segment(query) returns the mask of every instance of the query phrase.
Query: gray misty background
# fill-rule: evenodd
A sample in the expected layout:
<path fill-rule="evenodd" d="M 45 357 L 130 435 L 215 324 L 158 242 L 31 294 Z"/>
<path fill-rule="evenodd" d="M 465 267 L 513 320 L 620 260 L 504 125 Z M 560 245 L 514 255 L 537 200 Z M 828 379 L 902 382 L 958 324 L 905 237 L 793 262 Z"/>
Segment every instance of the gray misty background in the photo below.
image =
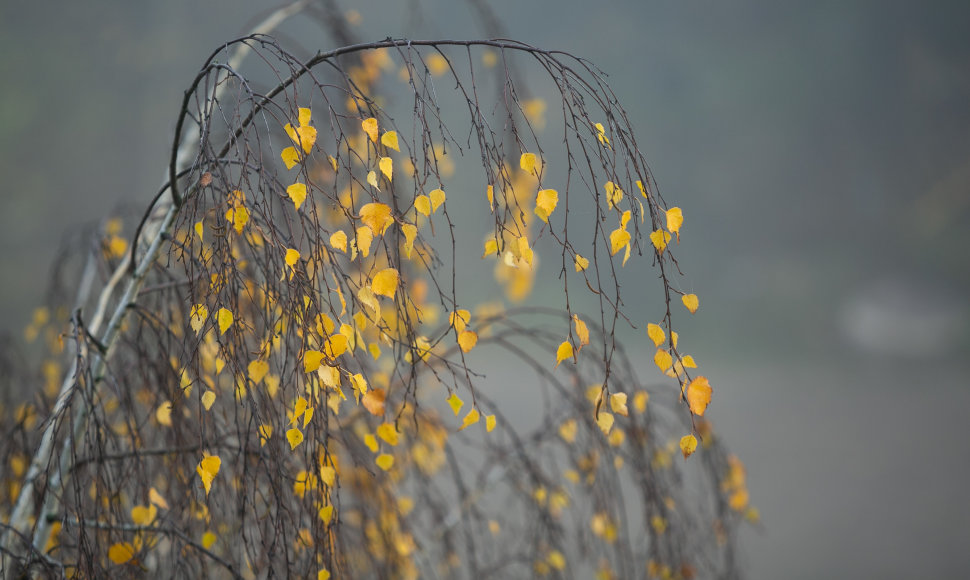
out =
<path fill-rule="evenodd" d="M 970 470 L 966 425 L 970 399 L 970 51 L 970 5 L 964 2 L 836 1 L 770 2 L 766 1 L 491 1 L 509 37 L 587 57 L 607 72 L 632 121 L 666 199 L 683 208 L 687 219 L 678 256 L 702 305 L 697 315 L 678 321 L 715 390 L 710 416 L 747 468 L 752 501 L 761 511 L 764 527 L 743 534 L 745 566 L 751 578 L 883 577 L 960 577 L 970 565 L 970 505 L 964 493 Z M 270 5 L 248 0 L 174 0 L 146 4 L 95 0 L 83 3 L 0 2 L 0 331 L 19 338 L 42 294 L 63 237 L 119 208 L 142 209 L 160 185 L 181 92 L 204 59 L 220 42 L 243 33 Z M 461 0 L 360 1 L 345 5 L 360 12 L 359 37 L 479 38 L 486 35 L 469 3 Z M 317 26 L 293 23 L 283 28 L 285 42 L 311 50 L 334 47 Z"/>

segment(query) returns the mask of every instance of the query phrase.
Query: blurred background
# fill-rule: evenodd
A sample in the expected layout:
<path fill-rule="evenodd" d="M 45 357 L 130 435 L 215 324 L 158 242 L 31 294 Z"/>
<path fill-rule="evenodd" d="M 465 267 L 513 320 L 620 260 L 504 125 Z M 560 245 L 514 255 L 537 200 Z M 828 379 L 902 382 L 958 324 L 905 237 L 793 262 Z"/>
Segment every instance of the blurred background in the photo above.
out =
<path fill-rule="evenodd" d="M 752 502 L 760 509 L 764 526 L 743 533 L 744 558 L 750 578 L 961 576 L 970 565 L 970 503 L 964 498 L 970 467 L 966 428 L 970 395 L 970 11 L 966 2 L 856 1 L 752 2 L 530 2 L 495 0 L 489 2 L 508 37 L 586 57 L 604 70 L 626 109 L 667 202 L 683 208 L 686 219 L 678 255 L 687 276 L 682 283 L 702 297 L 698 315 L 677 321 L 715 392 L 709 415 L 728 443 L 747 465 Z M 96 1 L 58 4 L 0 3 L 0 332 L 21 340 L 32 309 L 41 304 L 56 253 L 67 236 L 122 208 L 141 211 L 161 183 L 180 97 L 204 58 L 222 42 L 245 33 L 272 6 L 252 0 L 175 0 L 149 4 Z M 482 38 L 489 35 L 474 2 L 429 0 L 389 3 L 363 0 L 338 6 L 351 14 L 356 37 Z M 335 47 L 316 24 L 295 22 L 281 28 L 281 39 L 310 51 Z"/>

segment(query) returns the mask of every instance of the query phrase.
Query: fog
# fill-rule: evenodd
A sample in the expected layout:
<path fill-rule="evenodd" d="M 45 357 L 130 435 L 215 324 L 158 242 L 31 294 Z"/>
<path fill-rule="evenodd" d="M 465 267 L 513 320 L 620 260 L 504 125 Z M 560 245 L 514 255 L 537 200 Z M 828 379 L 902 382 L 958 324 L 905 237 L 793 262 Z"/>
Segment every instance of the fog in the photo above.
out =
<path fill-rule="evenodd" d="M 686 219 L 678 254 L 688 287 L 701 296 L 701 309 L 679 328 L 715 389 L 709 416 L 746 465 L 752 501 L 760 510 L 764 525 L 743 532 L 744 566 L 750 578 L 959 576 L 970 563 L 970 506 L 962 494 L 970 472 L 970 450 L 963 427 L 970 402 L 970 125 L 970 6 L 962 2 L 578 2 L 491 2 L 509 38 L 586 57 L 604 70 L 628 113 L 666 201 L 683 208 Z M 255 1 L 173 0 L 154 4 L 104 3 L 0 3 L 0 273 L 0 331 L 19 337 L 43 294 L 61 241 L 121 207 L 141 211 L 161 184 L 181 94 L 203 61 L 222 41 L 242 35 L 267 7 Z M 361 14 L 357 37 L 479 38 L 486 35 L 469 3 L 459 0 L 346 3 Z M 334 48 L 318 26 L 290 23 L 281 38 L 298 52 Z"/>

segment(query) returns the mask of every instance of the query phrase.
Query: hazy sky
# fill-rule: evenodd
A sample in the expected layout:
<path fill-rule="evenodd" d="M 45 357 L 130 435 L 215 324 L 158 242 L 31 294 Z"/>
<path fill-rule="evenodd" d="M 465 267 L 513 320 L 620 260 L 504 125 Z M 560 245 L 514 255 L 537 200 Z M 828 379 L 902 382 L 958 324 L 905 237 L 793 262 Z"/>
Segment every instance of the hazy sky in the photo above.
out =
<path fill-rule="evenodd" d="M 696 339 L 698 357 L 715 387 L 712 419 L 748 466 L 752 499 L 765 516 L 765 531 L 746 535 L 747 566 L 753 578 L 955 576 L 967 569 L 970 514 L 962 494 L 970 469 L 970 451 L 962 428 L 970 399 L 970 258 L 970 5 L 963 2 L 756 2 L 493 1 L 508 37 L 585 56 L 604 69 L 628 112 L 665 197 L 683 207 L 688 220 L 679 256 L 704 307 L 683 329 Z M 160 184 L 180 94 L 206 55 L 221 42 L 244 32 L 264 4 L 234 0 L 175 0 L 152 4 L 95 2 L 59 4 L 54 15 L 45 3 L 0 3 L 0 273 L 0 330 L 19 336 L 32 308 L 41 302 L 54 255 L 66 235 L 120 207 L 141 209 Z M 355 32 L 366 40 L 395 36 L 473 38 L 485 35 L 465 1 L 353 2 L 363 19 Z M 311 50 L 333 47 L 312 25 L 284 28 L 293 44 Z"/>

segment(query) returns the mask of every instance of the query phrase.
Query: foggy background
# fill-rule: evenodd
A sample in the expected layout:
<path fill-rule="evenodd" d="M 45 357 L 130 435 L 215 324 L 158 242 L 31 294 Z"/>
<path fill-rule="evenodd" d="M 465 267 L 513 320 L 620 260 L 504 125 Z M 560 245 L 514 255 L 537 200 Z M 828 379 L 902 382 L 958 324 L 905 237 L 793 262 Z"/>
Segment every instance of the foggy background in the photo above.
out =
<path fill-rule="evenodd" d="M 970 5 L 965 2 L 775 2 L 493 1 L 508 37 L 586 57 L 604 70 L 626 110 L 667 202 L 685 209 L 684 239 L 677 250 L 689 286 L 702 300 L 698 314 L 676 321 L 715 391 L 709 415 L 731 449 L 746 463 L 752 502 L 762 512 L 763 530 L 748 529 L 741 535 L 745 566 L 750 578 L 961 576 L 970 565 L 970 506 L 965 493 L 970 467 L 966 425 L 970 398 Z M 65 235 L 123 206 L 141 211 L 161 184 L 181 94 L 206 56 L 223 41 L 243 34 L 271 5 L 250 0 L 172 0 L 142 5 L 94 0 L 84 3 L 0 3 L 0 331 L 20 338 L 33 308 L 41 304 L 52 261 Z M 468 3 L 462 0 L 362 1 L 345 4 L 363 18 L 354 31 L 363 41 L 402 36 L 465 39 L 486 36 Z M 291 23 L 283 28 L 282 41 L 311 50 L 335 48 L 318 27 Z"/>

